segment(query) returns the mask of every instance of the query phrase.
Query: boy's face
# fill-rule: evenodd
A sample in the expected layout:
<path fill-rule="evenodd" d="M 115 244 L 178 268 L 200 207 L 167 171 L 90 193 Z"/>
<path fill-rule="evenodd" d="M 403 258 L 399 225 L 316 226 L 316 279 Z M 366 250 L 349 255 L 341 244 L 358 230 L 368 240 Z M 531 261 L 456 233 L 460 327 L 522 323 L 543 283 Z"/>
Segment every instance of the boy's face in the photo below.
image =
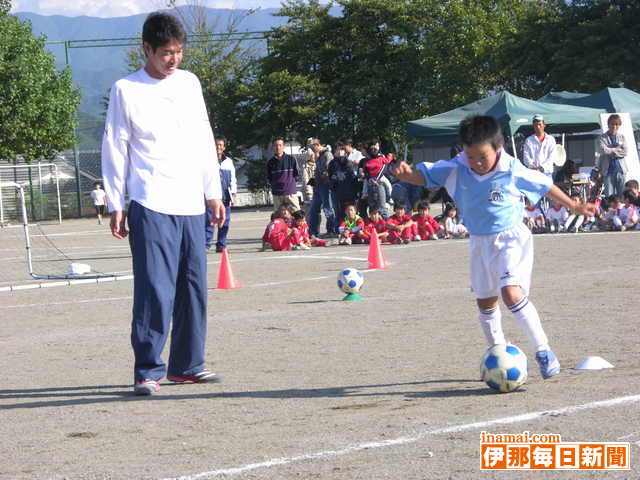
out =
<path fill-rule="evenodd" d="M 303 218 L 296 218 L 295 221 L 295 225 L 298 226 L 302 226 L 304 223 L 305 219 Z"/>
<path fill-rule="evenodd" d="M 378 222 L 380 218 L 380 213 L 376 211 L 377 212 L 372 212 L 370 215 L 371 220 L 374 222 Z"/>
<path fill-rule="evenodd" d="M 496 150 L 490 142 L 485 142 L 485 143 L 473 145 L 464 145 L 463 147 L 469 163 L 470 168 L 475 172 L 481 175 L 487 174 L 495 168 L 501 148 Z"/>
<path fill-rule="evenodd" d="M 399 207 L 394 210 L 397 217 L 401 217 L 404 216 L 405 212 L 405 211 L 404 207 Z"/>
<path fill-rule="evenodd" d="M 426 217 L 429 213 L 429 209 L 419 209 L 418 212 L 420 217 Z"/>
<path fill-rule="evenodd" d="M 356 212 L 356 210 L 354 206 L 350 206 L 345 209 L 345 213 L 347 217 L 351 219 L 355 218 Z"/>

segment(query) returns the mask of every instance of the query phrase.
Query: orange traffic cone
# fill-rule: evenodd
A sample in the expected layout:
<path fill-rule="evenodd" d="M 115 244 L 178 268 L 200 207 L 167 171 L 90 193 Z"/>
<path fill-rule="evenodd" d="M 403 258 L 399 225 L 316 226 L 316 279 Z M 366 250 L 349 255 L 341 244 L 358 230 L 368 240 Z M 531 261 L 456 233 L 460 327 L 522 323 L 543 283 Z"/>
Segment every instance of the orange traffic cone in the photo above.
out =
<path fill-rule="evenodd" d="M 370 243 L 368 255 L 368 269 L 386 269 L 390 268 L 385 259 L 380 245 L 380 241 L 375 230 L 373 230 L 370 235 Z"/>
<path fill-rule="evenodd" d="M 227 249 L 223 247 L 222 253 L 221 262 L 218 274 L 218 283 L 216 289 L 236 289 L 242 287 L 236 281 L 232 271 L 228 255 Z"/>

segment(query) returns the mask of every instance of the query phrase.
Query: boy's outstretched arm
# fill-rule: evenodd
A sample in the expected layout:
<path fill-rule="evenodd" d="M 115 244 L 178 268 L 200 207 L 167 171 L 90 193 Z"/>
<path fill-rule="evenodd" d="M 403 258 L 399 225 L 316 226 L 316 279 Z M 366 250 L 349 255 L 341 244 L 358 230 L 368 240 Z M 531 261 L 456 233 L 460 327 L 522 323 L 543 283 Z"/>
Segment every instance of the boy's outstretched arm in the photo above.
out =
<path fill-rule="evenodd" d="M 555 185 L 553 185 L 550 191 L 545 196 L 575 212 L 582 215 L 594 215 L 596 211 L 596 206 L 592 203 L 586 203 L 576 202 L 566 195 L 560 188 Z"/>
<path fill-rule="evenodd" d="M 425 185 L 425 180 L 423 175 L 417 169 L 413 170 L 411 166 L 402 160 L 396 167 L 392 169 L 393 175 L 397 177 L 399 180 L 416 185 Z"/>

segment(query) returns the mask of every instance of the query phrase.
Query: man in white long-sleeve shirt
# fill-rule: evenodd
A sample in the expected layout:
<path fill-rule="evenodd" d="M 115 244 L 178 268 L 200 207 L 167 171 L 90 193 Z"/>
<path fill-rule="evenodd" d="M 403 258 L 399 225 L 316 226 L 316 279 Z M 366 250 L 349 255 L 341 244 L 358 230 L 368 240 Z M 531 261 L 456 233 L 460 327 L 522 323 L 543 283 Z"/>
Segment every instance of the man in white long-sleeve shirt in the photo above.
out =
<path fill-rule="evenodd" d="M 540 171 L 551 177 L 554 170 L 554 161 L 556 154 L 556 142 L 553 136 L 546 134 L 545 129 L 544 117 L 540 114 L 533 115 L 532 125 L 535 133 L 525 139 L 523 162 L 528 168 Z"/>
<path fill-rule="evenodd" d="M 111 216 L 111 232 L 119 240 L 129 235 L 134 275 L 134 295 L 131 340 L 135 358 L 134 371 L 134 394 L 151 395 L 159 390 L 159 381 L 165 377 L 174 382 L 215 382 L 221 379 L 205 368 L 204 358 L 207 295 L 204 220 L 205 205 L 213 210 L 212 224 L 223 224 L 224 218 L 218 163 L 210 161 L 216 150 L 199 81 L 194 75 L 179 68 L 187 36 L 180 22 L 170 14 L 156 12 L 148 16 L 143 27 L 143 47 L 147 58 L 144 68 L 116 82 L 111 90 L 102 147 L 102 170 Z M 170 353 L 167 367 L 160 357 L 172 324 Z M 125 216 L 125 194 L 130 198 L 129 208 Z"/>

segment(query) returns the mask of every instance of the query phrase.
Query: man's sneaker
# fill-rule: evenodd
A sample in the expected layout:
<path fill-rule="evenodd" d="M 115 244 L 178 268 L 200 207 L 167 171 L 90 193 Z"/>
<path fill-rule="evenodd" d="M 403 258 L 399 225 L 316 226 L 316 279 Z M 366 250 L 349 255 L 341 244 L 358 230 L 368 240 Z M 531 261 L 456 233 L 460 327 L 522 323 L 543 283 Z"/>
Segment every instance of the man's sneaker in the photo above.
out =
<path fill-rule="evenodd" d="M 221 377 L 210 371 L 206 369 L 202 371 L 192 375 L 186 375 L 180 376 L 168 375 L 167 378 L 170 381 L 180 383 L 188 382 L 199 383 L 218 383 L 222 381 L 222 377 Z"/>
<path fill-rule="evenodd" d="M 145 396 L 151 395 L 159 391 L 160 387 L 159 383 L 157 381 L 149 379 L 145 379 L 135 383 L 134 388 L 134 395 Z"/>
<path fill-rule="evenodd" d="M 537 352 L 535 357 L 539 365 L 541 376 L 546 379 L 556 375 L 560 372 L 560 364 L 554 353 L 550 350 L 543 350 Z"/>

